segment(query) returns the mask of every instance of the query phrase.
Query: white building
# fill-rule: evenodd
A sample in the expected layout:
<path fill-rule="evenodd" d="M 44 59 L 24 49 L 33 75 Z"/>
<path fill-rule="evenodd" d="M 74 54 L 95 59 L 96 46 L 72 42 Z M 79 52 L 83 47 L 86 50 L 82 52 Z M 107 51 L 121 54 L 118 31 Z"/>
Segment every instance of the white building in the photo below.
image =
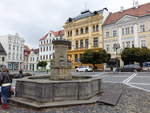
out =
<path fill-rule="evenodd" d="M 5 65 L 6 67 L 6 54 L 7 56 L 6 52 L 3 47 L 1 43 L 0 44 L 0 67 Z"/>
<path fill-rule="evenodd" d="M 7 62 L 7 66 L 9 70 L 17 70 L 22 69 L 24 52 L 24 42 L 25 42 L 23 38 L 21 38 L 17 33 L 14 35 L 9 34 L 4 36 L 0 36 L 0 41 L 2 44 L 2 45 L 4 48 L 7 54 L 7 58 L 6 56 Z"/>
<path fill-rule="evenodd" d="M 112 58 L 115 59 L 116 57 L 118 58 L 122 57 L 120 56 L 120 52 L 125 48 L 140 47 L 145 47 L 150 48 L 150 8 L 150 3 L 147 3 L 142 5 L 138 5 L 138 2 L 135 2 L 133 7 L 125 10 L 121 6 L 121 10 L 117 12 L 113 13 L 110 13 L 110 14 L 106 20 L 103 25 L 103 29 L 104 47 L 106 51 L 110 53 Z M 116 43 L 118 46 L 117 50 L 116 47 Z M 122 62 L 121 65 L 123 65 Z"/>
<path fill-rule="evenodd" d="M 37 71 L 38 70 L 38 66 L 37 66 L 39 59 L 38 61 L 39 57 L 39 49 L 31 49 L 30 53 L 28 57 L 28 70 L 31 71 Z"/>
<path fill-rule="evenodd" d="M 47 64 L 46 69 L 50 69 L 50 62 L 53 58 L 54 48 L 52 42 L 53 40 L 58 39 L 63 39 L 64 37 L 64 31 L 62 30 L 55 32 L 54 31 L 50 31 L 47 33 L 46 34 L 46 35 L 39 40 L 39 60 L 42 61 L 47 61 L 48 65 Z"/>

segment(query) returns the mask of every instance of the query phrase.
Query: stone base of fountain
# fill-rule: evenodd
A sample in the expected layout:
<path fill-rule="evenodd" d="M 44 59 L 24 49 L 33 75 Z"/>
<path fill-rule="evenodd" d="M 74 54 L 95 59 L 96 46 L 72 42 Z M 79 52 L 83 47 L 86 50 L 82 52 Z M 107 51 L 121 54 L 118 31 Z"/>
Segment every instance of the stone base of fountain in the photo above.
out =
<path fill-rule="evenodd" d="M 20 103 L 34 107 L 38 108 L 47 107 L 61 106 L 68 105 L 83 104 L 87 103 L 91 103 L 96 102 L 97 97 L 96 99 L 97 94 L 99 94 L 101 90 L 101 79 L 97 78 L 85 77 L 72 77 L 72 80 L 49 80 L 48 77 L 50 76 L 45 76 L 40 77 L 30 77 L 23 79 L 17 80 L 16 87 L 16 96 L 10 100 L 14 101 L 12 102 Z"/>

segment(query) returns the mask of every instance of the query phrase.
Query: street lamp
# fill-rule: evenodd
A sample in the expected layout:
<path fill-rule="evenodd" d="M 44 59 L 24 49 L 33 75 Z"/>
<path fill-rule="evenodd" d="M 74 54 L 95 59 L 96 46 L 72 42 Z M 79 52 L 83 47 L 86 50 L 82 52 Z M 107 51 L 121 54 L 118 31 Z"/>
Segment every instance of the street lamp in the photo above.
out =
<path fill-rule="evenodd" d="M 119 43 L 115 43 L 114 45 L 113 43 L 113 47 L 116 53 L 116 63 L 117 69 L 119 66 L 118 62 L 119 63 L 117 60 L 118 59 L 117 56 L 118 55 L 117 50 L 120 49 L 120 44 Z"/>

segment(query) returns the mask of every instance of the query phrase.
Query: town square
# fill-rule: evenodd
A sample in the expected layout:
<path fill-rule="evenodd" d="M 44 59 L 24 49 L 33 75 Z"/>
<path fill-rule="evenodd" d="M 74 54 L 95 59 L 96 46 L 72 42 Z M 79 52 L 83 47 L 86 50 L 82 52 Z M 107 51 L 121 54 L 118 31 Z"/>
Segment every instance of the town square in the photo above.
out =
<path fill-rule="evenodd" d="M 147 0 L 111 0 L 113 1 L 105 0 L 97 1 L 99 0 L 87 0 L 73 1 L 63 0 L 59 1 L 55 0 L 44 0 L 29 0 L 23 1 L 15 0 L 11 1 L 7 0 L 4 1 L 0 1 L 0 10 L 1 14 L 0 23 L 0 102 L 0 113 L 150 113 L 150 2 Z"/>

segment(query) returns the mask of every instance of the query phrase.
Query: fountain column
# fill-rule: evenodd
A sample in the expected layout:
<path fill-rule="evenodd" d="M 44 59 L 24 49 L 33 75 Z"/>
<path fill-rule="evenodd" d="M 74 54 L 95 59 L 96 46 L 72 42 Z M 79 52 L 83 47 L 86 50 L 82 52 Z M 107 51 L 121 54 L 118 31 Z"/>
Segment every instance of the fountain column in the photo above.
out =
<path fill-rule="evenodd" d="M 69 41 L 63 40 L 55 40 L 51 43 L 53 43 L 55 52 L 54 55 L 54 60 L 52 62 L 51 69 L 52 69 L 50 77 L 51 80 L 68 80 L 72 79 L 71 70 L 71 64 L 67 59 L 67 52 L 68 46 L 70 43 Z"/>

